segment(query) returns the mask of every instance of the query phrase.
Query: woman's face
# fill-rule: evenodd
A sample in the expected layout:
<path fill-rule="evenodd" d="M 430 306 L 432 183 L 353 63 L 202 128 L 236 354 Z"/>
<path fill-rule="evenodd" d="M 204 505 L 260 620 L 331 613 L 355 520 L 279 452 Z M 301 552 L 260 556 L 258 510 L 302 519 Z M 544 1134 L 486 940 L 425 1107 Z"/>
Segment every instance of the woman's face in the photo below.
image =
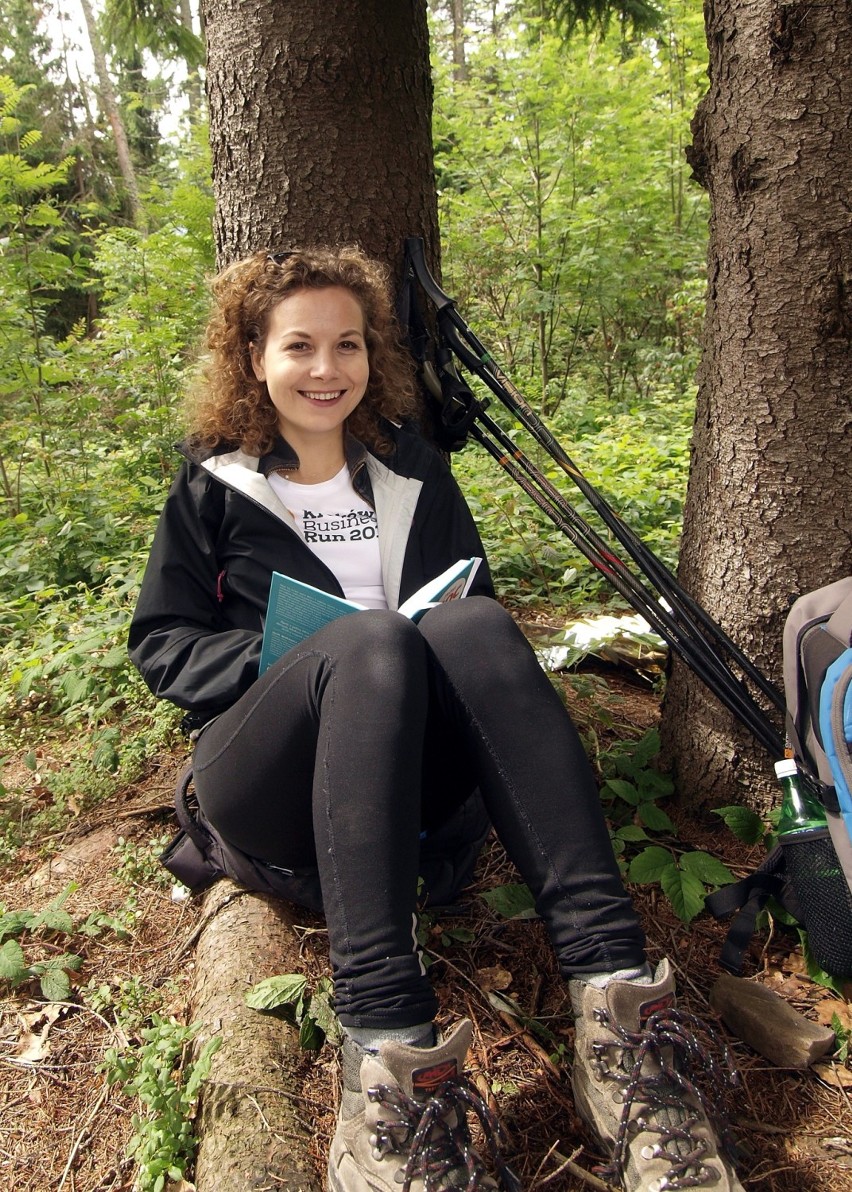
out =
<path fill-rule="evenodd" d="M 344 422 L 363 398 L 369 378 L 369 364 L 365 336 L 365 318 L 360 304 L 350 291 L 342 287 L 299 290 L 281 301 L 271 312 L 265 344 L 262 351 L 252 347 L 251 354 L 253 370 L 258 380 L 265 382 L 272 402 L 278 414 L 278 425 L 282 434 L 299 455 L 320 444 L 327 444 L 329 437 L 342 439 Z"/>

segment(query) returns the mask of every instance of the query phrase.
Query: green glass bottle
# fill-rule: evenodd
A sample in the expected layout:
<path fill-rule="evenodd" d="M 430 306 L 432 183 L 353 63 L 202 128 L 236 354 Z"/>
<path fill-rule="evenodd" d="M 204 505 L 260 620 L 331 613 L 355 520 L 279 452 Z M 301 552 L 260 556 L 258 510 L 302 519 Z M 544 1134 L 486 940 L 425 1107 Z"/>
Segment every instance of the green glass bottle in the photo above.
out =
<path fill-rule="evenodd" d="M 781 812 L 777 831 L 781 839 L 797 834 L 827 828 L 825 809 L 822 802 L 816 794 L 810 791 L 800 775 L 796 761 L 792 759 L 784 759 L 775 763 L 775 772 L 783 792 Z"/>
<path fill-rule="evenodd" d="M 852 893 L 837 857 L 822 801 L 798 768 L 793 759 L 776 762 L 776 773 L 783 792 L 778 831 L 787 876 L 798 906 L 796 916 L 807 932 L 807 940 L 811 958 L 829 974 L 844 979 L 852 977 Z"/>

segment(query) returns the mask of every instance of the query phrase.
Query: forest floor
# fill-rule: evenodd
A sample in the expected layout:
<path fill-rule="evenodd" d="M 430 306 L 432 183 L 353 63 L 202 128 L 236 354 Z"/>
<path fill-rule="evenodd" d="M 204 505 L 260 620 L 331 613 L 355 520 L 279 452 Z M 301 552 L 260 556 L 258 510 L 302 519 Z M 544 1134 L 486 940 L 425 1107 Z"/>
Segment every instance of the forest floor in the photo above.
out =
<path fill-rule="evenodd" d="M 68 937 L 84 959 L 67 1000 L 46 1002 L 33 981 L 0 1000 L 0 1188 L 12 1192 L 130 1192 L 137 1170 L 125 1153 L 139 1105 L 108 1080 L 102 1067 L 107 1050 L 137 1039 L 151 1007 L 185 1022 L 199 912 L 197 899 L 173 902 L 169 888 L 141 861 L 151 840 L 172 833 L 171 798 L 183 756 L 153 758 L 144 779 L 85 815 L 39 851 L 25 852 L 0 874 L 0 902 L 5 910 L 41 910 L 71 887 L 63 906 L 77 925 L 92 912 L 107 913 L 131 925 L 123 938 L 110 929 L 90 938 Z M 570 1089 L 572 1028 L 567 999 L 539 921 L 498 919 L 477 894 L 516 878 L 498 845 L 487 845 L 473 888 L 465 898 L 459 916 L 430 922 L 431 969 L 445 1024 L 466 1013 L 475 1025 L 470 1069 L 482 1094 L 497 1107 L 508 1137 L 507 1152 L 527 1191 L 570 1192 L 606 1185 L 589 1176 L 602 1157 L 575 1114 Z M 746 1188 L 771 1192 L 837 1192 L 852 1189 L 852 1071 L 839 1059 L 804 1072 L 775 1068 L 725 1031 L 709 1008 L 708 993 L 719 973 L 718 958 L 726 928 L 704 913 L 686 928 L 656 887 L 631 888 L 648 934 L 651 960 L 669 956 L 677 972 L 680 1005 L 715 1025 L 730 1046 L 742 1077 L 726 1106 L 740 1147 L 741 1174 Z M 755 940 L 748 972 L 812 1020 L 828 1024 L 835 1012 L 848 1024 L 849 1006 L 807 979 L 794 935 Z M 650 690 L 615 672 L 592 685 L 565 683 L 569 706 L 580 727 L 600 729 L 600 709 L 608 707 L 609 737 L 636 736 L 656 722 L 659 704 Z M 334 1124 L 338 1080 L 336 1054 L 328 1043 L 318 1052 L 304 1054 L 302 1115 L 310 1124 L 317 1170 L 321 1173 Z M 681 842 L 719 854 L 738 873 L 748 872 L 761 852 L 742 848 L 713 816 L 704 821 L 672 812 Z M 302 956 L 310 980 L 327 970 L 321 921 L 306 914 Z M 487 995 L 497 988 L 524 1008 L 524 1024 L 500 1012 Z M 453 940 L 460 929 L 473 933 L 473 943 Z M 121 1007 L 123 1026 L 116 1026 L 115 1007 Z M 53 952 L 70 946 L 57 938 Z"/>

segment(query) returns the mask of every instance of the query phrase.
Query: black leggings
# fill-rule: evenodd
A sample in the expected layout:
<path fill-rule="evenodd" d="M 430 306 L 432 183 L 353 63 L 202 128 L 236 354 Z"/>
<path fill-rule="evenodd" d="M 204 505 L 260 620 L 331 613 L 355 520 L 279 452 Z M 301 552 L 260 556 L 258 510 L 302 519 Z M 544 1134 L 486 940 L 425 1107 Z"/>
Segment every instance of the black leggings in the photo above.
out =
<path fill-rule="evenodd" d="M 507 612 L 489 598 L 474 597 L 437 606 L 415 626 L 397 613 L 372 610 L 337 619 L 283 657 L 231 708 L 202 732 L 195 751 L 195 787 L 204 812 L 227 840 L 257 858 L 287 868 L 318 866 L 328 927 L 337 1013 L 345 1026 L 404 1027 L 432 1019 L 437 1005 L 414 938 L 420 831 L 439 824 L 479 785 L 496 833 L 533 894 L 565 976 L 615 970 L 644 963 L 644 936 L 615 864 L 593 776 L 576 731 L 533 652 Z"/>

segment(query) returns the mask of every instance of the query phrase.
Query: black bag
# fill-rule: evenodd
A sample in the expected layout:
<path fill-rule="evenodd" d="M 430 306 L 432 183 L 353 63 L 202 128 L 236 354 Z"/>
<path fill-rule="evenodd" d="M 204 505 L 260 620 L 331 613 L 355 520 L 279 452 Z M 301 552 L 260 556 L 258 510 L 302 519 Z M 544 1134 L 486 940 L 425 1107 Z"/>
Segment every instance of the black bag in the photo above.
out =
<path fill-rule="evenodd" d="M 175 791 L 175 807 L 181 830 L 160 857 L 161 862 L 176 878 L 193 892 L 200 892 L 222 877 L 228 877 L 251 891 L 278 896 L 317 912 L 323 911 L 319 874 L 315 867 L 292 870 L 272 865 L 252 857 L 222 839 L 206 818 L 191 789 L 193 770 L 190 763 L 181 774 Z M 421 843 L 420 873 L 423 880 L 422 903 L 427 906 L 446 906 L 453 903 L 463 888 L 471 882 L 478 855 L 490 830 L 490 823 L 479 793 L 475 791 L 451 817 L 436 829 L 426 834 Z"/>

